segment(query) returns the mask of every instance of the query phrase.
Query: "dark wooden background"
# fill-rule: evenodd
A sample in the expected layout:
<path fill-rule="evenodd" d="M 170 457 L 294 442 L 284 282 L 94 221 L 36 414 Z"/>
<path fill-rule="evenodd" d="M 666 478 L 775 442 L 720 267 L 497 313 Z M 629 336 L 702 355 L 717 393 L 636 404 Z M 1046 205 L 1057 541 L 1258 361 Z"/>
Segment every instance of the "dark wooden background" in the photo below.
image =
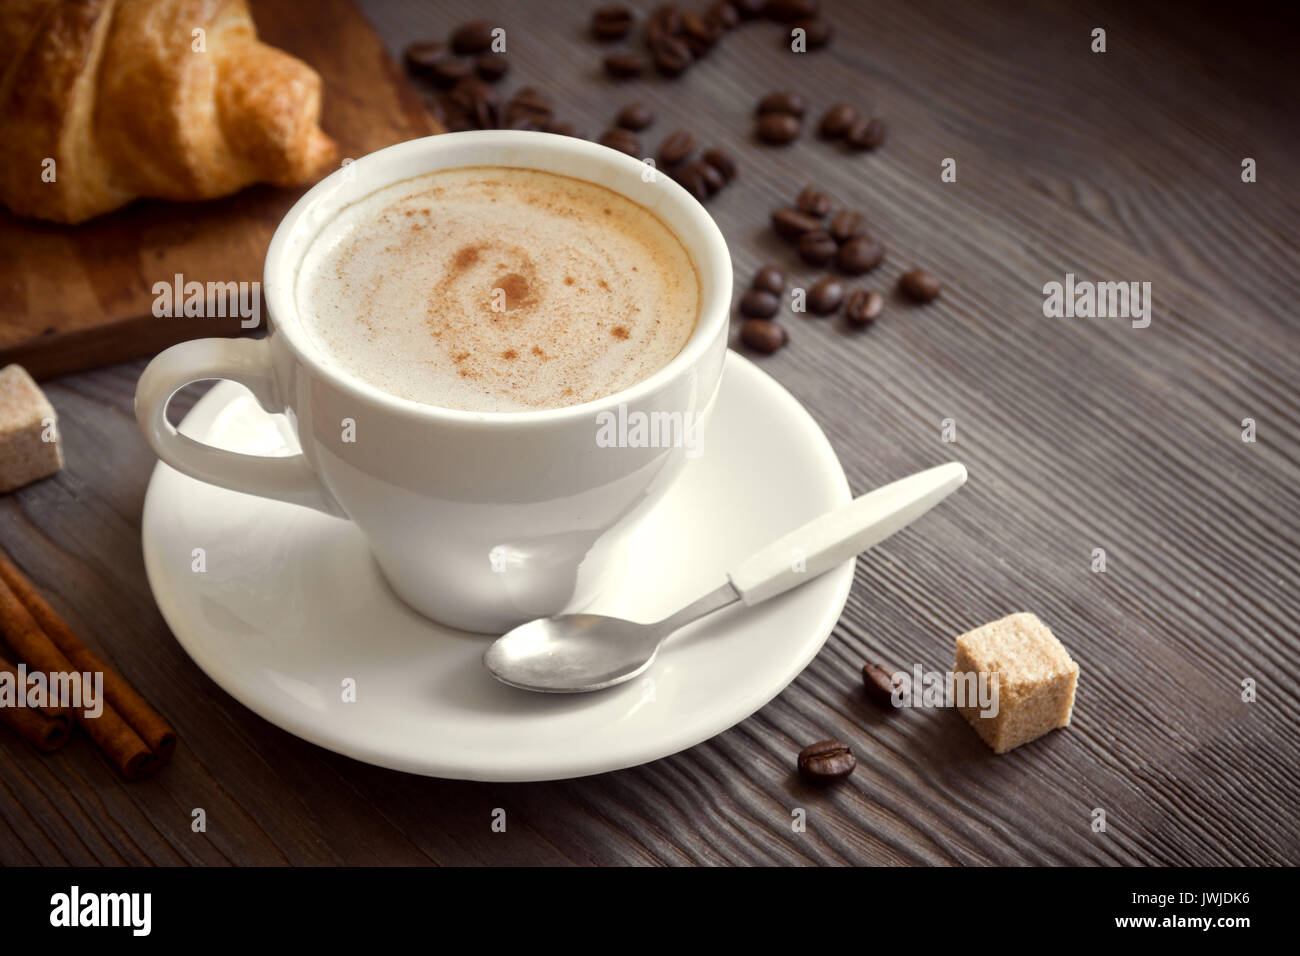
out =
<path fill-rule="evenodd" d="M 971 482 L 952 503 L 861 559 L 850 603 L 823 653 L 780 698 L 731 731 L 673 758 L 597 778 L 533 785 L 485 785 L 424 779 L 366 766 L 309 745 L 259 719 L 218 690 L 182 653 L 159 616 L 144 579 L 139 542 L 140 509 L 152 462 L 130 413 L 139 362 L 51 381 L 47 389 L 60 414 L 69 467 L 59 476 L 0 499 L 2 543 L 53 599 L 174 722 L 184 741 L 175 763 L 153 781 L 123 785 L 83 737 L 49 759 L 0 734 L 0 861 L 7 863 L 468 863 L 683 864 L 928 863 L 1300 863 L 1296 654 L 1300 372 L 1297 96 L 1293 20 L 1219 4 L 936 2 L 830 4 L 838 35 L 829 51 L 793 56 L 775 24 L 746 25 L 680 82 L 607 83 L 584 27 L 591 4 L 367 1 L 363 8 L 393 50 L 475 15 L 497 16 L 506 27 L 513 70 L 506 88 L 534 82 L 594 137 L 624 102 L 642 98 L 660 111 L 649 145 L 680 125 L 740 156 L 741 178 L 709 206 L 729 239 L 740 283 L 764 260 L 790 257 L 765 228 L 769 210 L 812 181 L 868 215 L 889 249 L 887 263 L 865 283 L 886 290 L 904 267 L 921 263 L 947 282 L 942 300 L 923 310 L 893 302 L 871 331 L 851 335 L 836 322 L 789 317 L 790 347 L 762 363 L 822 421 L 856 492 L 954 456 L 970 466 Z M 883 715 L 863 699 L 858 671 L 864 660 L 947 669 L 957 633 L 1019 609 L 1039 612 L 1082 665 L 1074 725 L 1009 755 L 995 758 L 955 713 L 930 710 Z M 782 86 L 805 93 L 819 113 L 834 95 L 869 105 L 889 121 L 892 136 L 879 154 L 849 157 L 810 136 L 781 151 L 751 142 L 751 108 L 760 94 Z M 1087 279 L 1151 281 L 1155 319 L 1144 331 L 1120 321 L 1044 319 L 1041 287 L 1069 271 Z M 791 771 L 797 749 L 832 734 L 852 742 L 861 762 L 848 784 L 823 793 L 803 787 Z M 1088 52 L 1093 27 L 1108 30 L 1108 53 Z M 1259 182 L 1241 183 L 1242 158 L 1257 159 Z M 207 834 L 190 832 L 192 808 L 207 810 Z M 957 183 L 938 179 L 945 156 L 958 160 Z M 957 421 L 957 445 L 940 441 L 943 418 Z M 494 807 L 507 809 L 508 832 L 490 831 Z M 793 808 L 807 809 L 807 833 L 791 832 Z M 1108 553 L 1106 574 L 1089 570 L 1094 547 Z M 1245 417 L 1257 419 L 1258 443 L 1240 440 Z M 1255 679 L 1259 700 L 1242 703 L 1240 682 Z M 1107 832 L 1090 829 L 1094 807 L 1107 811 Z"/>

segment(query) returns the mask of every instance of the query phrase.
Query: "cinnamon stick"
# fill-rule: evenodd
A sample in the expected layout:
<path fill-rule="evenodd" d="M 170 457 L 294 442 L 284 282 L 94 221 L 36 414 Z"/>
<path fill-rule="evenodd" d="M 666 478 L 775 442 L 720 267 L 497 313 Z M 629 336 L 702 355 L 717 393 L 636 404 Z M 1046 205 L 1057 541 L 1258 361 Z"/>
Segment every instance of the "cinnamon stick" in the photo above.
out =
<path fill-rule="evenodd" d="M 70 737 L 72 721 L 68 712 L 55 708 L 35 708 L 23 706 L 0 706 L 0 721 L 9 726 L 42 752 L 51 752 L 63 746 Z M 0 673 L 7 674 L 17 687 L 22 687 L 16 667 L 0 655 Z"/>
<path fill-rule="evenodd" d="M 103 675 L 104 702 L 101 716 L 87 719 L 81 711 L 75 711 L 76 719 L 125 777 L 136 779 L 159 768 L 171 758 L 176 746 L 176 734 L 168 723 L 118 674 L 76 637 L 64 621 L 5 556 L 0 553 L 0 626 L 8 639 L 11 624 L 16 626 L 25 649 L 11 643 L 12 649 L 30 665 L 54 671 L 99 673 Z M 36 636 L 25 628 L 15 605 L 36 625 Z M 51 669 L 29 654 L 55 665 Z"/>

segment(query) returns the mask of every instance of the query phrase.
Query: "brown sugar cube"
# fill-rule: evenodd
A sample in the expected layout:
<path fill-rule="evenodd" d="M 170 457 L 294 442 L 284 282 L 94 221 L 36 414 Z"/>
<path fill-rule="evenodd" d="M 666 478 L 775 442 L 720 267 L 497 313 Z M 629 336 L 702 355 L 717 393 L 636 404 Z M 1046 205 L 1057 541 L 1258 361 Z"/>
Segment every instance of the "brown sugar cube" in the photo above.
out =
<path fill-rule="evenodd" d="M 58 438 L 55 412 L 48 400 L 24 368 L 13 363 L 0 370 L 0 492 L 7 492 L 57 472 L 64 465 Z"/>
<path fill-rule="evenodd" d="M 996 754 L 1001 754 L 1070 723 L 1079 667 L 1047 626 L 1031 613 L 1017 613 L 985 625 L 960 636 L 956 643 L 956 673 L 996 674 L 998 691 L 996 715 L 984 717 L 977 702 L 957 708 Z"/>

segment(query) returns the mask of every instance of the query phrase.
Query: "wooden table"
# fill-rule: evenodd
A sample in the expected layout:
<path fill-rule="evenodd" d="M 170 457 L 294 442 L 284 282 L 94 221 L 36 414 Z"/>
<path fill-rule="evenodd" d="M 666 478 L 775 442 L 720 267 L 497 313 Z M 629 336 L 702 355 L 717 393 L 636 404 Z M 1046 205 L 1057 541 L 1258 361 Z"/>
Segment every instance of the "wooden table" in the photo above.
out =
<path fill-rule="evenodd" d="M 67 470 L 0 500 L 2 543 L 54 601 L 176 725 L 184 743 L 173 766 L 146 783 L 122 784 L 83 737 L 49 759 L 0 734 L 0 863 L 763 863 L 1300 863 L 1295 665 L 1300 478 L 1296 251 L 1300 246 L 1293 26 L 1200 3 L 1141 14 L 1129 4 L 863 3 L 832 8 L 838 33 L 829 51 L 791 55 L 774 24 L 747 24 L 679 82 L 608 83 L 584 27 L 591 4 L 369 1 L 365 11 L 393 49 L 475 15 L 498 16 L 508 29 L 509 88 L 533 82 L 594 137 L 622 103 L 642 98 L 660 112 L 649 145 L 680 125 L 740 156 L 742 176 L 709 206 L 728 238 L 741 284 L 767 259 L 797 264 L 766 228 L 768 212 L 811 181 L 867 215 L 889 249 L 887 262 L 863 284 L 888 291 L 903 268 L 920 263 L 946 280 L 942 299 L 922 309 L 895 301 L 864 335 L 824 320 L 787 316 L 791 345 L 762 364 L 821 421 L 857 492 L 951 457 L 967 463 L 972 479 L 956 500 L 861 559 L 851 599 L 823 653 L 777 700 L 720 737 L 664 761 L 600 777 L 534 785 L 485 785 L 424 779 L 367 766 L 311 746 L 268 724 L 219 691 L 180 650 L 159 616 L 144 577 L 138 536 L 151 458 L 130 411 L 139 362 L 49 382 L 65 435 Z M 994 757 L 955 713 L 939 709 L 883 714 L 863 698 L 859 670 L 864 661 L 947 670 L 957 633 L 1019 609 L 1039 612 L 1082 665 L 1073 726 L 1003 757 Z M 877 154 L 848 156 L 810 135 L 782 150 L 751 141 L 753 103 L 767 90 L 801 90 L 817 115 L 835 97 L 871 106 L 890 122 L 890 139 Z M 1148 329 L 1121 320 L 1045 318 L 1042 286 L 1069 273 L 1082 279 L 1150 281 L 1155 309 Z M 796 750 L 832 734 L 852 742 L 861 764 L 846 785 L 820 793 L 791 773 Z M 1107 29 L 1107 53 L 1090 53 L 1091 30 Z M 207 833 L 190 832 L 193 808 L 207 810 Z M 1258 182 L 1242 183 L 1242 158 L 1257 160 Z M 489 828 L 495 807 L 509 813 L 505 835 Z M 957 182 L 940 182 L 941 161 L 957 160 Z M 807 810 L 807 832 L 792 832 L 792 810 Z M 1242 702 L 1242 679 L 1254 679 L 1258 700 Z M 956 422 L 956 444 L 941 440 L 942 420 Z M 1258 441 L 1242 441 L 1244 418 L 1255 419 Z M 1092 571 L 1095 548 L 1106 550 L 1106 573 Z M 1106 832 L 1091 829 L 1094 808 L 1106 811 Z"/>

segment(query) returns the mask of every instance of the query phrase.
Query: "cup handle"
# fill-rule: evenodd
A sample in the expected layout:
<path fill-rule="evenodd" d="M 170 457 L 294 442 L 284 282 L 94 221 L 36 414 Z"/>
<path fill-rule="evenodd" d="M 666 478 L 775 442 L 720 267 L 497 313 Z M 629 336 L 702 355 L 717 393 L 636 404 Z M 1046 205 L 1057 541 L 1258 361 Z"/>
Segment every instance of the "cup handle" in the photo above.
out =
<path fill-rule="evenodd" d="M 183 342 L 162 352 L 150 362 L 137 383 L 135 402 L 136 419 L 149 445 L 162 461 L 184 474 L 213 485 L 316 509 L 332 516 L 346 517 L 339 505 L 321 483 L 302 454 L 286 457 L 273 457 L 236 453 L 198 442 L 182 434 L 166 419 L 167 406 L 176 391 L 191 383 L 207 379 L 226 379 L 246 386 L 267 413 L 283 412 L 273 372 L 268 339 L 210 338 Z"/>

